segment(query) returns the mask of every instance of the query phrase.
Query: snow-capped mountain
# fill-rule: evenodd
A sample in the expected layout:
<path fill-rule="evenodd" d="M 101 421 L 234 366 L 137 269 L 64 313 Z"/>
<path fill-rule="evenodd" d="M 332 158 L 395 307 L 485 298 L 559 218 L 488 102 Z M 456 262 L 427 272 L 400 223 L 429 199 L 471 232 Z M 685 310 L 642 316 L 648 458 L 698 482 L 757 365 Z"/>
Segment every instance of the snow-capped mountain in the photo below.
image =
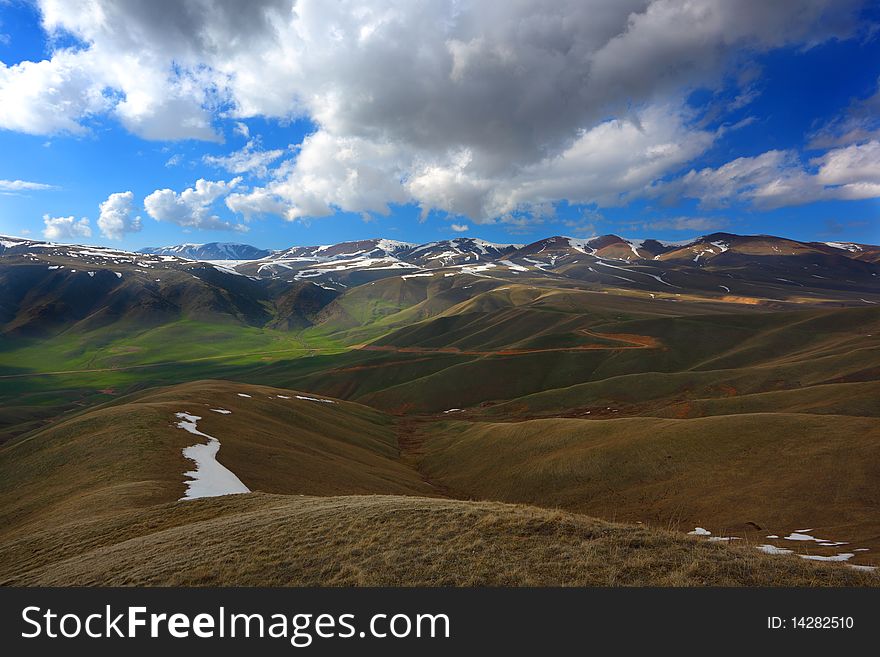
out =
<path fill-rule="evenodd" d="M 57 244 L 16 237 L 0 237 L 0 262 L 42 264 L 51 270 L 95 273 L 102 268 L 121 275 L 127 270 L 144 273 L 155 269 L 178 269 L 201 277 L 212 271 L 281 283 L 310 282 L 337 291 L 389 277 L 400 276 L 414 284 L 426 284 L 434 277 L 470 276 L 521 280 L 531 276 L 571 279 L 596 286 L 616 285 L 667 291 L 673 288 L 711 290 L 728 294 L 769 295 L 763 286 L 792 286 L 804 289 L 850 287 L 872 291 L 880 280 L 880 247 L 849 242 L 806 242 L 764 235 L 743 236 L 730 233 L 715 233 L 694 239 L 674 242 L 607 235 L 579 238 L 555 235 L 527 244 L 498 244 L 471 237 L 416 244 L 386 239 L 370 239 L 315 246 L 297 246 L 271 252 L 240 244 L 185 244 L 133 252 L 106 247 Z M 736 279 L 750 282 L 744 286 L 736 283 Z"/>
<path fill-rule="evenodd" d="M 145 247 L 138 252 L 156 255 L 171 255 L 194 260 L 210 261 L 217 260 L 255 260 L 271 255 L 271 251 L 257 248 L 246 244 L 213 242 L 202 244 L 186 244 L 158 247 Z"/>
<path fill-rule="evenodd" d="M 516 244 L 498 244 L 475 238 L 456 238 L 454 239 L 438 241 L 416 246 L 403 253 L 402 257 L 410 263 L 427 268 L 434 268 L 497 260 L 523 246 Z"/>

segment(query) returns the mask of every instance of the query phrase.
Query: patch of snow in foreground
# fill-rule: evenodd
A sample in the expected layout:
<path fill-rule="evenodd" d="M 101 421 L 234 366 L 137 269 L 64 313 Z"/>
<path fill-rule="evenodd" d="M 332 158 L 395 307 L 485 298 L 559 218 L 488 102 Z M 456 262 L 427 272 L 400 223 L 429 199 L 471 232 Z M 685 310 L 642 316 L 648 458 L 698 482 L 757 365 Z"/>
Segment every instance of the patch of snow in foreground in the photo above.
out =
<path fill-rule="evenodd" d="M 277 395 L 278 398 L 283 399 L 291 399 L 291 397 L 283 395 Z"/>
<path fill-rule="evenodd" d="M 239 397 L 247 398 L 251 398 L 251 395 L 243 393 L 237 393 Z"/>
<path fill-rule="evenodd" d="M 798 555 L 803 559 L 819 561 L 834 561 L 832 562 L 846 561 L 855 556 L 854 553 L 841 553 L 833 556 L 811 555 Z"/>
<path fill-rule="evenodd" d="M 302 400 L 306 400 L 315 402 L 335 404 L 337 401 L 326 399 L 320 399 L 311 397 L 296 395 L 296 398 Z"/>
<path fill-rule="evenodd" d="M 849 567 L 853 569 L 863 571 L 867 571 L 871 572 L 876 570 L 878 568 L 875 566 L 863 565 L 853 564 L 849 564 Z"/>
<path fill-rule="evenodd" d="M 701 527 L 697 527 L 692 531 L 687 533 L 690 535 L 706 536 L 710 536 L 711 532 Z"/>
<path fill-rule="evenodd" d="M 785 548 L 780 548 L 773 545 L 767 544 L 756 546 L 758 550 L 768 554 L 775 555 L 791 554 L 793 551 L 789 549 Z"/>
<path fill-rule="evenodd" d="M 456 408 L 453 408 L 443 411 L 445 414 L 456 412 L 462 411 L 461 410 L 463 409 Z"/>
<path fill-rule="evenodd" d="M 184 473 L 185 477 L 189 477 L 193 480 L 184 482 L 187 486 L 187 491 L 181 500 L 187 500 L 232 494 L 247 493 L 251 491 L 239 480 L 237 476 L 218 462 L 216 456 L 220 448 L 220 441 L 213 437 L 198 430 L 197 423 L 202 417 L 181 412 L 176 413 L 176 417 L 180 418 L 177 427 L 208 439 L 207 444 L 197 444 L 187 447 L 182 450 L 183 455 L 196 463 L 196 469 Z"/>
<path fill-rule="evenodd" d="M 214 412 L 222 414 L 230 414 L 233 412 L 231 411 L 226 409 L 218 408 L 216 409 L 209 409 Z"/>
<path fill-rule="evenodd" d="M 798 530 L 794 532 L 783 538 L 792 541 L 818 541 L 824 539 L 818 539 L 804 532 L 812 530 Z"/>
<path fill-rule="evenodd" d="M 736 540 L 742 540 L 741 537 L 729 536 L 712 536 L 707 540 L 710 542 L 728 542 Z"/>

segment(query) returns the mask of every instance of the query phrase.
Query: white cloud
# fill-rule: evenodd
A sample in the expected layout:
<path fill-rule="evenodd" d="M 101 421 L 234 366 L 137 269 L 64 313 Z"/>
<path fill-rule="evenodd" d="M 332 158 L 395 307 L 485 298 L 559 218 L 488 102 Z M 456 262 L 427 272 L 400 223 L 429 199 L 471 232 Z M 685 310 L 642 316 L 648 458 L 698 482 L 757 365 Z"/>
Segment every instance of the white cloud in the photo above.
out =
<path fill-rule="evenodd" d="M 59 51 L 50 59 L 37 62 L 24 61 L 8 67 L 0 61 L 0 127 L 31 134 L 49 134 L 62 132 L 81 134 L 86 130 L 80 125 L 81 120 L 109 109 L 110 105 L 88 70 L 80 65 L 83 56 L 71 51 Z"/>
<path fill-rule="evenodd" d="M 286 151 L 282 149 L 262 150 L 258 140 L 253 139 L 248 141 L 243 148 L 226 156 L 204 156 L 203 161 L 210 165 L 224 169 L 235 174 L 251 173 L 264 178 L 268 173 L 268 166 L 283 156 Z"/>
<path fill-rule="evenodd" d="M 112 239 L 121 239 L 125 234 L 141 231 L 141 216 L 134 216 L 133 200 L 134 196 L 132 191 L 113 193 L 103 202 L 99 206 L 100 213 L 97 224 L 102 234 L 106 237 Z"/>
<path fill-rule="evenodd" d="M 56 186 L 48 184 L 36 182 L 20 180 L 4 180 L 0 180 L 0 191 L 9 191 L 13 192 L 26 191 L 41 191 L 58 189 Z"/>
<path fill-rule="evenodd" d="M 831 150 L 822 156 L 814 159 L 813 163 L 819 166 L 817 177 L 820 182 L 825 185 L 844 185 L 856 183 L 869 183 L 880 184 L 880 141 L 875 140 L 859 145 L 852 145 L 845 147 Z"/>
<path fill-rule="evenodd" d="M 233 193 L 227 196 L 225 203 L 228 208 L 234 212 L 240 214 L 247 220 L 267 215 L 287 216 L 290 205 L 267 189 L 259 188 L 247 193 Z"/>
<path fill-rule="evenodd" d="M 459 224 L 453 223 L 450 227 L 453 231 L 458 233 L 467 232 L 469 229 L 469 225 L 465 224 Z"/>
<path fill-rule="evenodd" d="M 228 182 L 220 181 L 197 180 L 194 186 L 178 193 L 170 189 L 156 190 L 146 197 L 144 203 L 145 209 L 150 216 L 158 221 L 173 223 L 188 228 L 219 230 L 234 230 L 243 231 L 248 230 L 246 226 L 225 221 L 211 211 L 216 202 L 225 197 L 240 184 L 241 178 L 236 178 Z"/>
<path fill-rule="evenodd" d="M 616 205 L 622 202 L 628 193 L 638 190 L 697 156 L 712 144 L 715 137 L 714 133 L 686 128 L 686 115 L 679 107 L 648 107 L 629 121 L 609 120 L 581 133 L 569 147 L 560 153 L 525 167 L 514 175 L 480 178 L 470 172 L 470 158 L 462 155 L 448 164 L 427 166 L 409 179 L 408 188 L 414 199 L 422 204 L 424 210 L 436 208 L 455 214 L 465 215 L 477 221 L 489 221 L 508 214 L 525 211 L 532 214 L 537 209 L 546 215 L 549 205 L 561 198 L 573 203 Z"/>
<path fill-rule="evenodd" d="M 687 128 L 687 113 L 679 106 L 652 106 L 632 115 L 629 121 L 609 120 L 581 133 L 567 149 L 513 172 L 502 171 L 482 176 L 471 150 L 449 151 L 438 157 L 427 151 L 414 152 L 392 143 L 355 138 L 335 138 L 322 130 L 305 139 L 296 158 L 276 169 L 275 180 L 246 194 L 238 194 L 227 200 L 229 208 L 246 216 L 269 213 L 277 214 L 290 220 L 331 215 L 335 211 L 388 214 L 388 203 L 419 203 L 425 216 L 431 209 L 466 217 L 478 223 L 500 221 L 515 223 L 551 214 L 553 202 L 563 198 L 575 203 L 619 205 L 630 192 L 638 190 L 702 153 L 715 140 L 715 133 Z"/>
<path fill-rule="evenodd" d="M 331 215 L 338 209 L 347 212 L 389 214 L 389 203 L 404 203 L 410 200 L 401 183 L 406 174 L 405 154 L 398 146 L 357 138 L 336 138 L 325 132 L 320 131 L 305 138 L 295 161 L 283 163 L 275 172 L 276 179 L 266 186 L 231 199 L 235 208 L 261 209 L 278 214 L 283 207 L 283 216 L 289 220 L 307 217 L 321 217 Z"/>
<path fill-rule="evenodd" d="M 241 122 L 236 122 L 234 125 L 234 132 L 238 135 L 244 137 L 245 139 L 249 139 L 250 135 L 249 127 L 245 123 Z"/>
<path fill-rule="evenodd" d="M 88 218 L 83 217 L 77 221 L 74 216 L 62 217 L 52 217 L 47 214 L 42 217 L 45 225 L 43 232 L 43 236 L 50 241 L 63 240 L 72 240 L 91 237 L 92 233 Z"/>
<path fill-rule="evenodd" d="M 260 0 L 244 3 L 221 0 L 191 0 L 164 4 L 160 12 L 137 0 L 39 0 L 48 33 L 71 33 L 85 45 L 79 51 L 56 51 L 49 60 L 0 68 L 0 126 L 32 133 L 82 132 L 93 117 L 110 113 L 136 134 L 149 139 L 220 139 L 213 122 L 233 119 L 235 133 L 250 138 L 242 121 L 252 117 L 288 119 L 306 117 L 317 126 L 292 163 L 281 165 L 266 186 L 230 197 L 231 204 L 251 213 L 282 211 L 287 219 L 328 215 L 338 210 L 361 213 L 387 213 L 389 204 L 416 201 L 427 211 L 438 209 L 485 222 L 560 200 L 614 205 L 706 149 L 715 132 L 698 127 L 681 109 L 683 99 L 695 86 L 718 86 L 725 74 L 741 69 L 749 54 L 786 46 L 805 46 L 853 34 L 856 0 L 701 0 L 559 0 L 553 3 L 503 3 L 487 0 L 382 1 Z M 237 172 L 266 171 L 271 163 L 252 149 L 215 163 Z M 756 90 L 755 80 L 745 74 L 738 103 L 747 103 Z M 638 125 L 654 116 L 669 124 Z M 620 138 L 618 152 L 608 143 Z"/>
<path fill-rule="evenodd" d="M 803 204 L 818 200 L 856 200 L 880 197 L 880 141 L 871 141 L 864 144 L 833 149 L 809 162 L 815 171 L 803 163 L 796 152 L 772 150 L 753 157 L 737 158 L 717 168 L 708 167 L 700 170 L 692 170 L 678 179 L 666 184 L 655 186 L 649 193 L 653 195 L 676 194 L 699 199 L 702 204 L 709 207 L 725 205 L 733 201 L 747 202 L 764 209 Z"/>

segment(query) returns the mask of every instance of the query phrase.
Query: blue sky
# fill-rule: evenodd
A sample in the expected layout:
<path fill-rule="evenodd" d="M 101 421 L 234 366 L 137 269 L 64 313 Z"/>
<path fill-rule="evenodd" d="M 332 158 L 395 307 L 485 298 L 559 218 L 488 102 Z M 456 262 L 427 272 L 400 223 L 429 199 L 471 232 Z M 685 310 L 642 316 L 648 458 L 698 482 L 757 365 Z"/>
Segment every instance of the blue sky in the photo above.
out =
<path fill-rule="evenodd" d="M 381 236 L 419 243 L 454 236 L 476 236 L 499 242 L 526 242 L 553 234 L 600 234 L 681 239 L 718 230 L 774 234 L 806 240 L 880 242 L 880 12 L 868 2 L 781 2 L 772 10 L 750 1 L 730 12 L 731 3 L 709 2 L 693 17 L 686 2 L 560 2 L 549 11 L 476 2 L 457 6 L 437 0 L 416 11 L 412 3 L 345 2 L 341 8 L 304 0 L 296 11 L 283 0 L 254 1 L 242 17 L 225 5 L 175 3 L 163 12 L 141 12 L 134 2 L 5 0 L 0 9 L 0 233 L 133 248 L 182 242 L 239 241 L 270 248 Z"/>

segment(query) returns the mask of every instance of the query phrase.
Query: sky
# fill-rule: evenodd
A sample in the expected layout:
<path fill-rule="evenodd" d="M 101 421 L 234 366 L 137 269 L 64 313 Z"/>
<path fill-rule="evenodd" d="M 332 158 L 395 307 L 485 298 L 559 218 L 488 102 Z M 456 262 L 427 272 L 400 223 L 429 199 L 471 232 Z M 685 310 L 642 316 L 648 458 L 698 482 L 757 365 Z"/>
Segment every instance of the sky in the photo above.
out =
<path fill-rule="evenodd" d="M 188 242 L 244 242 L 266 249 L 383 237 L 418 243 L 463 236 L 517 244 L 557 234 L 581 237 L 612 233 L 626 237 L 680 240 L 717 231 L 771 234 L 804 240 L 880 243 L 880 3 L 858 0 L 573 0 L 504 2 L 456 0 L 297 0 L 0 0 L 0 234 L 134 249 Z"/>

